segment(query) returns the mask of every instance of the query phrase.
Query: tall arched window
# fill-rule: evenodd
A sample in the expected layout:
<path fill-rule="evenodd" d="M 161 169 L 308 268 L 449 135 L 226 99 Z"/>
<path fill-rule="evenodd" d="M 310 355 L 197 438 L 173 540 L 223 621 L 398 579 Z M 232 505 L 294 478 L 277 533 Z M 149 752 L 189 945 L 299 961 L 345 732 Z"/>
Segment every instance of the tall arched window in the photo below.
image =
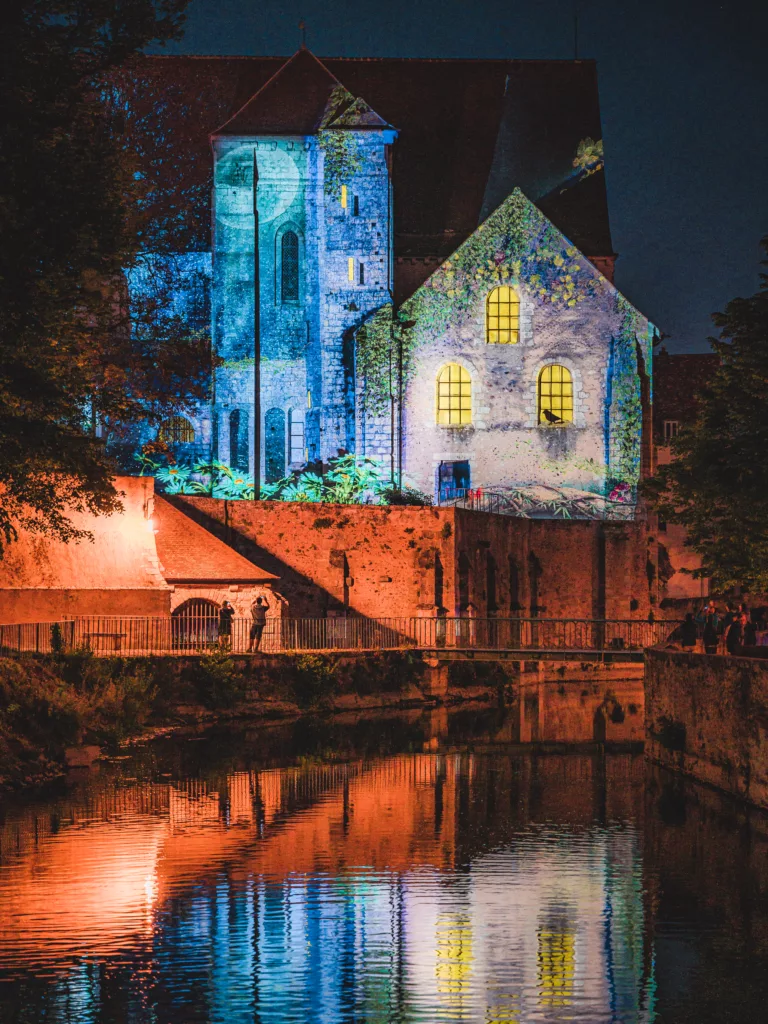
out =
<path fill-rule="evenodd" d="M 538 423 L 544 425 L 556 425 L 573 422 L 573 383 L 570 371 L 564 366 L 557 364 L 551 364 L 542 368 L 538 381 Z"/>
<path fill-rule="evenodd" d="M 299 242 L 297 234 L 293 231 L 289 230 L 284 232 L 281 239 L 281 302 L 296 302 L 299 298 Z"/>
<path fill-rule="evenodd" d="M 494 288 L 488 295 L 486 307 L 486 336 L 488 344 L 517 344 L 520 336 L 520 301 L 517 293 L 511 286 L 503 285 Z"/>
<path fill-rule="evenodd" d="M 444 367 L 440 372 L 437 378 L 436 420 L 438 425 L 447 426 L 463 426 L 471 424 L 471 379 L 467 370 L 454 362 Z"/>
<path fill-rule="evenodd" d="M 268 410 L 265 415 L 265 483 L 272 483 L 278 481 L 285 475 L 286 461 L 286 445 L 285 412 L 280 408 L 275 407 Z"/>
<path fill-rule="evenodd" d="M 229 463 L 232 468 L 245 472 L 249 471 L 248 410 L 232 410 L 229 415 Z"/>
<path fill-rule="evenodd" d="M 174 416 L 163 422 L 158 431 L 158 439 L 170 443 L 193 443 L 195 439 L 194 429 L 189 420 L 182 416 Z"/>

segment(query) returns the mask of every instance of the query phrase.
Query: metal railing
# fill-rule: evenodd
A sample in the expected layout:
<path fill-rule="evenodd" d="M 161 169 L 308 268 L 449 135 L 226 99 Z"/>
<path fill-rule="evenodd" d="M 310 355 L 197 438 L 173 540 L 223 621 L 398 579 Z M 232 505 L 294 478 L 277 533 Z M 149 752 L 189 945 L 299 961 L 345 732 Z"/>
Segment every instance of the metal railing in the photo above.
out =
<path fill-rule="evenodd" d="M 668 639 L 679 621 L 609 620 L 527 618 L 418 617 L 358 618 L 268 618 L 257 647 L 262 653 L 344 650 L 439 649 L 443 648 L 535 652 L 637 652 Z M 0 625 L 0 652 L 30 652 L 49 653 L 88 650 L 98 655 L 201 654 L 222 649 L 244 654 L 254 646 L 251 619 L 234 618 L 227 633 L 216 616 L 140 617 L 89 616 L 53 622 Z"/>
<path fill-rule="evenodd" d="M 456 488 L 448 489 L 442 488 L 439 495 L 439 505 L 493 514 L 526 518 L 604 520 L 625 520 L 634 518 L 636 502 L 627 500 L 616 500 L 596 494 L 577 492 L 570 496 L 553 488 L 542 488 L 543 493 L 534 494 L 531 489 L 500 491 L 487 490 L 483 488 L 469 489 Z"/>

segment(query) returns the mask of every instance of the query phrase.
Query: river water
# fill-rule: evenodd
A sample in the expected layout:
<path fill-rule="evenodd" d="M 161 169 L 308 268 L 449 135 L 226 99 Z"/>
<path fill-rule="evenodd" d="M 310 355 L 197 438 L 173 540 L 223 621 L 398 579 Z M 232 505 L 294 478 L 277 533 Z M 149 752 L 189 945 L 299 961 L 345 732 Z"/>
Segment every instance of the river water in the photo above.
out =
<path fill-rule="evenodd" d="M 636 742 L 642 735 L 642 693 L 637 683 L 614 684 L 606 701 L 604 685 L 533 685 L 513 707 L 401 712 L 377 717 L 342 716 L 156 740 L 91 772 L 74 773 L 43 793 L 7 798 L 0 804 L 0 1021 L 145 1024 L 334 1022 L 520 1024 L 524 1022 L 663 1022 L 667 1024 L 749 1022 L 768 1020 L 768 821 L 715 794 L 645 765 Z"/>

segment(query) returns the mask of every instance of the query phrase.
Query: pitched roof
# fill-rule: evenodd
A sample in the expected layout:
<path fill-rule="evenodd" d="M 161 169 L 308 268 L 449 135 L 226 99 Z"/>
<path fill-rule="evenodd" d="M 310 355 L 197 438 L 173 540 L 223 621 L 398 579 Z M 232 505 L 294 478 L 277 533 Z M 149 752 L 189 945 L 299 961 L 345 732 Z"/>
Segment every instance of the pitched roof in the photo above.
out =
<path fill-rule="evenodd" d="M 163 577 L 169 583 L 263 583 L 279 579 L 275 575 L 255 565 L 187 516 L 161 497 L 156 495 L 153 514 L 157 552 Z"/>
<path fill-rule="evenodd" d="M 324 128 L 384 128 L 388 125 L 365 101 L 354 97 L 328 69 L 308 50 L 302 47 L 222 126 L 213 132 L 213 136 L 292 135 L 309 136 Z"/>
<path fill-rule="evenodd" d="M 446 258 L 517 185 L 537 204 L 571 179 L 580 142 L 602 138 L 595 62 L 587 61 L 456 60 L 327 58 L 321 63 L 306 52 L 296 72 L 317 63 L 311 75 L 322 81 L 301 116 L 314 123 L 329 79 L 342 81 L 350 96 L 362 96 L 399 134 L 393 148 L 394 256 Z M 223 121 L 228 131 L 254 125 L 231 118 L 242 115 L 259 115 L 271 79 L 275 89 L 290 67 L 282 57 L 144 57 L 134 65 L 131 100 L 135 111 L 127 127 L 138 136 L 135 146 L 150 181 L 158 183 L 153 195 L 161 218 L 167 196 L 196 207 L 191 222 L 196 235 L 184 244 L 201 249 L 211 248 L 208 233 L 212 172 L 209 136 Z M 554 224 L 588 256 L 607 256 L 612 252 L 603 173 L 591 175 L 550 211 Z M 147 133 L 153 117 L 163 119 L 151 138 Z M 153 99 L 160 97 L 160 114 L 152 112 Z"/>

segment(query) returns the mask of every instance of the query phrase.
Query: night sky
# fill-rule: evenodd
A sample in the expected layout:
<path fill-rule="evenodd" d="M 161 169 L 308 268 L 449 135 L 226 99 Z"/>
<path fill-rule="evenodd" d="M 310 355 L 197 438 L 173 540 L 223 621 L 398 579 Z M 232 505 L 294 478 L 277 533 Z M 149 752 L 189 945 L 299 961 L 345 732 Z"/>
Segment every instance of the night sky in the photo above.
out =
<path fill-rule="evenodd" d="M 706 337 L 714 331 L 708 316 L 736 295 L 752 294 L 758 284 L 759 239 L 768 232 L 768 133 L 766 117 L 768 6 L 763 0 L 724 4 L 686 0 L 579 0 L 579 56 L 597 59 L 613 242 L 619 255 L 615 283 L 668 337 L 670 351 L 706 350 Z M 496 0 L 359 0 L 191 0 L 185 36 L 166 53 L 290 55 L 299 45 L 298 20 L 305 18 L 308 45 L 318 56 L 408 56 L 417 57 L 572 58 L 574 54 L 574 0 L 530 0 L 525 4 Z"/>

